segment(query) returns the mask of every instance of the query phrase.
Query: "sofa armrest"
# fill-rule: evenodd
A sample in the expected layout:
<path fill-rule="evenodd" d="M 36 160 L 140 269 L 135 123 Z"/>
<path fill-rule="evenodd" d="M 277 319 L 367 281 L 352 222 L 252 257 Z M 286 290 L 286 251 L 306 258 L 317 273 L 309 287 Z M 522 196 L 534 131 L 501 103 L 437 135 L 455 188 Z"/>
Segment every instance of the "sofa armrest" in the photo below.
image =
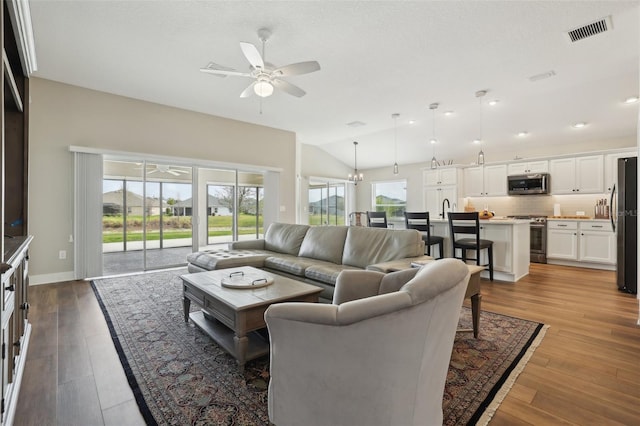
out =
<path fill-rule="evenodd" d="M 382 272 L 359 270 L 344 270 L 337 276 L 333 298 L 333 304 L 338 305 L 350 301 L 378 295 L 381 282 L 384 276 Z"/>
<path fill-rule="evenodd" d="M 265 250 L 265 239 L 256 239 L 258 240 L 235 241 L 228 244 L 229 250 L 238 249 L 248 249 Z"/>
<path fill-rule="evenodd" d="M 393 260 L 370 265 L 366 266 L 366 270 L 372 271 L 376 271 L 386 273 L 408 269 L 412 268 L 411 262 L 423 262 L 434 259 L 433 257 L 426 255 L 421 256 L 399 259 Z"/>

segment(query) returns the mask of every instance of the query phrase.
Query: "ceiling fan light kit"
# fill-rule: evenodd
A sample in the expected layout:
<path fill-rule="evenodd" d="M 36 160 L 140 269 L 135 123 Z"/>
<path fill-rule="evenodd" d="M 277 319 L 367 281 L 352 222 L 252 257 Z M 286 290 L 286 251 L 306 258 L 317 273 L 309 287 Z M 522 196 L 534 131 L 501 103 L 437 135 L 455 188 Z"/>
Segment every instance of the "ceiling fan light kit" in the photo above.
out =
<path fill-rule="evenodd" d="M 271 96 L 276 88 L 292 96 L 303 97 L 307 92 L 281 78 L 286 77 L 311 73 L 320 70 L 319 62 L 313 61 L 299 62 L 276 68 L 272 64 L 265 62 L 265 45 L 271 34 L 270 29 L 262 28 L 258 31 L 258 36 L 262 43 L 262 53 L 259 52 L 255 45 L 247 42 L 240 42 L 241 51 L 251 66 L 251 72 L 239 72 L 231 68 L 211 62 L 199 71 L 223 77 L 230 76 L 236 76 L 254 78 L 253 82 L 241 92 L 240 97 L 245 98 L 255 94 L 262 98 Z"/>

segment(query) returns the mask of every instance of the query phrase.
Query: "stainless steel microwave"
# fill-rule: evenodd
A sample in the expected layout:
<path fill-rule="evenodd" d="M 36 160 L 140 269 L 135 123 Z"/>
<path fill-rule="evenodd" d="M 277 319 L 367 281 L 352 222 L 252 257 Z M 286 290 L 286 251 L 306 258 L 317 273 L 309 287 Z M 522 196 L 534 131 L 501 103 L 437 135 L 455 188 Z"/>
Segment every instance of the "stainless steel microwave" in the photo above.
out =
<path fill-rule="evenodd" d="M 549 194 L 550 190 L 550 177 L 549 173 L 535 173 L 537 174 L 517 175 L 508 176 L 508 195 L 532 195 Z"/>

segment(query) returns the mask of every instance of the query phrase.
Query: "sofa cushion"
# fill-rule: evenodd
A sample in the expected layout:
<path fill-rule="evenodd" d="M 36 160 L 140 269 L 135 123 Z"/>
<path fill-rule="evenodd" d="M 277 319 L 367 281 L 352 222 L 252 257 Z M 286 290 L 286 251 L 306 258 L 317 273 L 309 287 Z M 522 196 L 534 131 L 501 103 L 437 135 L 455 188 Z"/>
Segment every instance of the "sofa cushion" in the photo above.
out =
<path fill-rule="evenodd" d="M 364 268 L 368 265 L 409 257 L 414 257 L 423 255 L 424 242 L 422 240 L 420 232 L 413 230 L 395 230 L 375 228 L 355 227 L 348 227 L 343 256 L 343 264 L 357 267 Z"/>
<path fill-rule="evenodd" d="M 276 252 L 293 255 L 298 255 L 303 240 L 310 226 L 304 225 L 277 223 L 272 223 L 268 228 L 265 234 L 265 249 Z"/>
<path fill-rule="evenodd" d="M 307 232 L 300 248 L 299 256 L 302 256 L 330 262 L 337 264 L 341 264 L 345 241 L 347 233 L 348 227 L 344 226 L 312 226 Z"/>
<path fill-rule="evenodd" d="M 264 266 L 267 268 L 292 274 L 297 276 L 304 277 L 306 268 L 321 261 L 296 256 L 279 254 L 275 256 L 270 256 L 265 259 Z"/>
<path fill-rule="evenodd" d="M 338 275 L 344 270 L 358 270 L 361 268 L 351 267 L 353 266 L 338 265 L 331 263 L 326 262 L 322 263 L 317 263 L 306 268 L 305 273 L 306 277 L 313 280 L 330 284 L 335 285 Z"/>

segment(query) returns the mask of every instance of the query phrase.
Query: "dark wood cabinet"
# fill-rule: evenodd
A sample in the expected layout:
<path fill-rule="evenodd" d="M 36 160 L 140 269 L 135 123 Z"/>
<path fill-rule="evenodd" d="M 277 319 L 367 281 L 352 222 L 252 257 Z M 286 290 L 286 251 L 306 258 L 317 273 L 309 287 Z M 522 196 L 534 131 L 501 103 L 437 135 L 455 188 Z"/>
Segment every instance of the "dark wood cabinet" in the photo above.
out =
<path fill-rule="evenodd" d="M 0 159 L 1 183 L 0 210 L 2 214 L 0 265 L 1 280 L 0 295 L 0 424 L 5 425 L 15 424 L 14 417 L 31 331 L 28 315 L 29 306 L 28 297 L 28 250 L 32 237 L 28 235 L 28 162 L 29 76 L 35 63 L 33 55 L 33 36 L 25 32 L 31 27 L 28 0 L 0 0 L 2 4 L 0 11 L 0 44 L 2 48 L 1 73 L 2 77 L 1 94 L 3 101 L 0 105 L 2 124 Z"/>

